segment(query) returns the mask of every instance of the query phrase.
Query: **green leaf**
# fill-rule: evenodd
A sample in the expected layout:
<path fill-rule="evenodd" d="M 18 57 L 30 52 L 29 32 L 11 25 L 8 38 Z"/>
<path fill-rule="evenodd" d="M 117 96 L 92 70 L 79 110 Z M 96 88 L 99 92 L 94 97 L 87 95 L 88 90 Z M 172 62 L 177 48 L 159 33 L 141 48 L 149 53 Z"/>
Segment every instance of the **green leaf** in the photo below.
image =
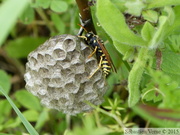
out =
<path fill-rule="evenodd" d="M 41 110 L 41 106 L 38 99 L 30 93 L 28 91 L 24 90 L 20 90 L 16 92 L 15 95 L 16 98 L 19 103 L 23 106 L 29 109 L 33 109 L 39 111 Z"/>
<path fill-rule="evenodd" d="M 1 110 L 0 111 L 0 115 L 4 115 L 8 116 L 9 115 L 12 108 L 9 104 L 7 100 L 0 100 L 0 106 Z"/>
<path fill-rule="evenodd" d="M 135 34 L 130 30 L 125 21 L 124 15 L 108 0 L 104 1 L 105 0 L 98 0 L 97 3 L 97 12 L 96 14 L 99 21 L 101 25 L 108 35 L 112 38 L 113 42 L 115 42 L 114 41 L 133 46 L 147 46 L 147 43 L 139 36 Z M 106 12 L 109 11 L 111 12 Z"/>
<path fill-rule="evenodd" d="M 41 127 L 44 127 L 42 126 L 46 123 L 45 122 L 49 120 L 49 117 L 48 112 L 45 108 L 40 114 L 35 126 L 36 129 L 41 129 Z"/>
<path fill-rule="evenodd" d="M 134 47 L 128 46 L 130 45 L 123 44 L 119 42 L 114 40 L 113 43 L 115 47 L 121 54 L 125 55 L 128 51 L 132 49 Z"/>
<path fill-rule="evenodd" d="M 67 128 L 67 122 L 66 121 L 62 121 L 56 126 L 60 129 L 57 131 L 61 132 L 64 132 Z M 64 135 L 65 135 L 65 134 L 64 133 Z"/>
<path fill-rule="evenodd" d="M 178 82 L 177 82 L 171 79 L 173 78 L 169 76 L 162 71 L 158 70 L 154 71 L 156 70 L 148 69 L 149 73 L 152 77 L 152 81 L 156 87 L 156 88 L 159 92 L 159 94 L 160 92 L 162 96 L 163 94 L 163 101 L 159 106 L 159 107 L 163 108 L 167 108 L 174 109 L 172 108 L 180 109 L 180 99 L 179 101 L 180 93 L 180 88 L 178 88 Z"/>
<path fill-rule="evenodd" d="M 155 8 L 159 7 L 170 6 L 175 5 L 173 6 L 178 5 L 180 5 L 180 1 L 178 0 L 150 0 L 148 3 L 147 9 L 148 8 Z"/>
<path fill-rule="evenodd" d="M 122 12 L 124 12 L 127 8 L 125 6 L 126 1 L 122 0 L 124 1 L 120 0 L 111 0 L 111 2 L 115 5 L 116 5 L 117 8 Z"/>
<path fill-rule="evenodd" d="M 17 114 L 26 128 L 28 132 L 32 135 L 38 135 L 38 134 L 34 128 L 32 126 L 26 119 L 19 110 L 10 98 L 6 93 L 2 87 L 0 85 L 0 92 L 3 93 L 3 94 L 9 102 L 14 110 Z"/>
<path fill-rule="evenodd" d="M 167 33 L 172 33 L 170 32 L 178 31 L 178 35 L 179 33 L 180 25 L 179 21 L 180 23 L 180 6 L 177 6 L 173 8 L 175 16 L 174 17 L 174 22 L 171 26 L 166 28 L 167 29 Z M 170 19 L 169 18 L 169 20 L 170 20 Z M 172 19 L 171 20 L 172 22 Z"/>
<path fill-rule="evenodd" d="M 35 7 L 36 5 L 45 9 L 49 8 L 51 1 L 52 0 L 36 0 Z"/>
<path fill-rule="evenodd" d="M 167 42 L 165 42 L 167 48 L 172 51 L 176 53 L 180 53 L 180 43 L 179 45 L 180 41 L 180 35 L 171 35 L 170 37 L 169 35 Z"/>
<path fill-rule="evenodd" d="M 88 114 L 85 118 L 84 116 L 83 123 L 84 127 L 83 128 L 81 127 L 77 127 L 77 126 L 72 130 L 74 131 L 66 131 L 66 134 L 64 135 L 90 135 L 92 132 L 93 130 L 93 135 L 105 135 L 110 132 L 108 128 L 102 127 L 97 128 L 95 125 L 95 121 L 93 117 L 89 115 Z"/>
<path fill-rule="evenodd" d="M 0 126 L 1 124 L 1 123 L 5 122 L 7 119 L 5 118 L 9 117 L 9 115 L 11 112 L 12 108 L 8 102 L 7 100 L 0 100 L 0 109 L 1 107 L 0 112 Z"/>
<path fill-rule="evenodd" d="M 15 24 L 17 19 L 26 7 L 28 5 L 29 1 L 27 0 L 6 0 L 5 2 L 4 0 L 0 7 L 0 35 L 1 35 L 0 38 L 0 47 L 4 41 Z"/>
<path fill-rule="evenodd" d="M 65 12 L 67 10 L 68 6 L 68 4 L 64 1 L 56 0 L 52 0 L 50 4 L 50 9 L 54 11 L 55 12 Z"/>
<path fill-rule="evenodd" d="M 143 11 L 142 14 L 143 18 L 148 21 L 153 23 L 157 23 L 158 19 L 158 13 L 156 11 L 152 10 L 145 10 L 147 11 Z"/>
<path fill-rule="evenodd" d="M 17 58 L 23 58 L 27 57 L 28 54 L 35 49 L 46 40 L 45 38 L 41 38 L 29 37 L 20 37 L 22 38 L 18 38 L 15 40 L 8 42 L 7 47 L 6 45 L 5 49 L 10 57 Z"/>
<path fill-rule="evenodd" d="M 115 47 L 120 53 L 124 55 L 123 60 L 127 60 L 130 61 L 134 59 L 134 54 L 135 50 L 134 52 L 135 48 L 134 47 L 124 44 L 121 43 L 116 41 L 113 41 L 113 43 Z M 115 57 L 114 59 L 116 59 Z"/>
<path fill-rule="evenodd" d="M 155 84 L 152 82 L 149 83 L 145 86 L 147 87 L 143 89 L 142 92 L 143 92 L 142 95 L 142 100 L 150 101 L 153 100 L 153 102 L 157 102 L 162 100 L 163 96 L 162 98 L 162 94 L 155 86 L 158 84 Z"/>
<path fill-rule="evenodd" d="M 128 101 L 129 107 L 131 107 L 135 105 L 139 100 L 140 96 L 140 92 L 139 87 L 143 72 L 144 72 L 144 68 L 148 58 L 148 49 L 146 48 L 141 48 L 139 53 L 138 57 L 135 62 L 132 69 L 131 70 L 129 74 L 128 81 L 129 96 Z"/>
<path fill-rule="evenodd" d="M 53 22 L 56 28 L 60 34 L 66 33 L 65 32 L 65 25 L 63 21 L 60 17 L 60 16 L 54 13 L 51 14 L 51 19 Z"/>
<path fill-rule="evenodd" d="M 169 27 L 173 27 L 174 21 L 175 16 L 173 11 L 171 7 L 166 7 L 165 6 L 164 11 L 167 12 L 167 16 L 162 15 L 162 16 L 159 17 L 159 24 L 158 28 L 149 44 L 149 47 L 150 49 L 157 48 L 160 44 L 167 36 L 171 34 L 169 29 L 171 28 Z"/>
<path fill-rule="evenodd" d="M 140 16 L 142 11 L 146 6 L 143 1 L 137 0 L 133 1 L 127 1 L 125 4 L 126 8 L 127 6 L 127 11 L 128 13 L 136 16 Z"/>
<path fill-rule="evenodd" d="M 0 70 L 0 86 L 4 89 L 7 94 L 9 93 L 11 86 L 10 78 L 6 72 L 2 70 Z M 0 93 L 0 95 L 1 95 L 1 94 Z"/>
<path fill-rule="evenodd" d="M 163 40 L 165 35 L 165 29 L 167 26 L 167 22 L 168 18 L 165 16 L 161 16 L 159 19 L 160 24 L 158 29 L 155 33 L 150 43 L 149 48 L 153 49 L 158 47 Z"/>
<path fill-rule="evenodd" d="M 141 34 L 144 40 L 146 41 L 150 41 L 152 38 L 155 32 L 155 28 L 148 22 L 145 22 L 145 23 L 141 31 Z"/>
<path fill-rule="evenodd" d="M 32 7 L 29 6 L 31 5 L 29 5 L 20 17 L 21 21 L 25 24 L 29 24 L 33 22 L 32 21 L 34 20 L 34 11 Z"/>
<path fill-rule="evenodd" d="M 180 99 L 179 101 L 180 93 L 180 88 L 173 89 L 173 87 L 177 86 L 177 83 L 172 83 L 169 85 L 166 86 L 170 88 L 166 88 L 164 94 L 165 92 L 166 96 L 163 101 L 159 106 L 159 107 L 164 108 L 174 109 L 175 108 L 176 110 L 180 110 Z"/>
<path fill-rule="evenodd" d="M 137 106 L 133 107 L 133 111 L 142 117 L 146 120 L 153 124 L 163 128 L 179 128 L 180 123 L 179 119 L 180 119 L 179 111 L 168 109 L 160 109 L 158 108 L 145 105 L 139 105 L 141 106 Z"/>
<path fill-rule="evenodd" d="M 171 76 L 171 79 L 179 83 L 180 86 L 180 54 L 172 52 L 166 51 L 164 52 L 162 52 L 162 62 L 161 67 L 164 72 Z"/>
<path fill-rule="evenodd" d="M 28 111 L 24 111 L 23 114 L 28 121 L 32 122 L 36 122 L 38 120 L 39 114 L 37 111 L 33 110 L 26 110 Z"/>
<path fill-rule="evenodd" d="M 175 15 L 174 11 L 172 7 L 164 7 L 164 12 L 166 12 L 167 13 L 168 21 L 167 21 L 170 26 L 174 24 L 175 19 Z"/>
<path fill-rule="evenodd" d="M 4 129 L 13 128 L 20 126 L 21 122 L 19 118 L 18 120 L 18 117 L 14 118 L 15 117 L 11 118 L 7 121 L 5 122 L 3 126 L 4 126 Z"/>

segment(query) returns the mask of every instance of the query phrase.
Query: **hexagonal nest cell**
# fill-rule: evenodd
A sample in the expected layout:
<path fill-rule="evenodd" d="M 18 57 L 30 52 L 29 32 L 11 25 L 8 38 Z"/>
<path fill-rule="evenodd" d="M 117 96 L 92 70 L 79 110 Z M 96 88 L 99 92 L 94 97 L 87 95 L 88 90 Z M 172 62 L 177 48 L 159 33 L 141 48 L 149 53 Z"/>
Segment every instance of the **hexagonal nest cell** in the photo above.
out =
<path fill-rule="evenodd" d="M 88 55 L 92 53 L 92 50 L 82 41 L 76 36 L 70 35 L 60 35 L 51 38 L 28 55 L 28 61 L 26 64 L 26 72 L 24 76 L 26 83 L 26 89 L 36 96 L 40 98 L 42 104 L 49 108 L 56 109 L 63 112 L 67 114 L 74 115 L 78 113 L 85 112 L 92 110 L 92 108 L 83 101 L 87 101 L 95 105 L 100 105 L 103 101 L 103 96 L 107 89 L 105 78 L 101 69 L 99 70 L 89 79 L 88 78 L 95 70 L 98 66 L 97 59 L 94 57 L 88 58 Z"/>

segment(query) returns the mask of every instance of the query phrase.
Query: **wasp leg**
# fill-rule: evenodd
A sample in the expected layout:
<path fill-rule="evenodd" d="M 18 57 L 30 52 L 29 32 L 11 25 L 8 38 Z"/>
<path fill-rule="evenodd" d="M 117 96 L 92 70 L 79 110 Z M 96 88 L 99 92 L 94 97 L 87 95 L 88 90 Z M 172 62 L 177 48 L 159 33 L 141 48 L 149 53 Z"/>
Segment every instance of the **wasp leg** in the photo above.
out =
<path fill-rule="evenodd" d="M 78 37 L 83 39 L 86 40 L 87 40 L 87 37 L 86 36 L 82 36 L 78 35 Z"/>
<path fill-rule="evenodd" d="M 90 79 L 101 67 L 103 57 L 101 55 L 100 57 L 100 61 L 98 67 L 93 73 L 94 74 L 92 74 L 87 78 Z"/>
<path fill-rule="evenodd" d="M 79 13 L 79 17 L 80 21 L 82 27 L 80 29 L 78 33 L 78 36 L 82 35 L 82 34 L 84 31 L 84 27 L 91 22 L 91 19 L 90 19 L 83 21 L 81 15 Z"/>
<path fill-rule="evenodd" d="M 97 45 L 94 50 L 88 57 L 89 58 L 90 58 L 95 54 L 97 50 Z"/>
<path fill-rule="evenodd" d="M 79 36 L 82 35 L 82 34 L 84 30 L 82 27 L 81 27 L 77 35 Z"/>

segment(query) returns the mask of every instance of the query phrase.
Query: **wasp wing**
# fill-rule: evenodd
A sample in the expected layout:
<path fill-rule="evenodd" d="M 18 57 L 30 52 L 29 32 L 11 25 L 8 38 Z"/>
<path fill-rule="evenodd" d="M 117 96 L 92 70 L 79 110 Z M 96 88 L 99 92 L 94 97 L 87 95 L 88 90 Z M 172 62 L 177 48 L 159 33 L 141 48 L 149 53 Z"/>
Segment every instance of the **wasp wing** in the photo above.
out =
<path fill-rule="evenodd" d="M 98 38 L 97 40 L 99 45 L 100 45 L 101 48 L 103 53 L 104 53 L 106 57 L 108 62 L 112 68 L 113 70 L 113 71 L 117 72 L 112 60 L 111 59 L 110 55 L 109 54 L 104 45 L 103 41 Z"/>

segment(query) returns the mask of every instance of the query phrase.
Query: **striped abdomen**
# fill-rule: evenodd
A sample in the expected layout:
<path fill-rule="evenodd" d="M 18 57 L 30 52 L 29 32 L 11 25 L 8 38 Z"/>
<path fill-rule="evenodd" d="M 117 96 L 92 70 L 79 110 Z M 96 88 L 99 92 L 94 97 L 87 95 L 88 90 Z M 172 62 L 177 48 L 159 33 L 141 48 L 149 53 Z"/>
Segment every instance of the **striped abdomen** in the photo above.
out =
<path fill-rule="evenodd" d="M 108 62 L 106 56 L 105 58 L 105 54 L 100 55 L 102 56 L 102 60 L 101 65 L 104 75 L 107 76 L 110 72 L 111 67 Z"/>

